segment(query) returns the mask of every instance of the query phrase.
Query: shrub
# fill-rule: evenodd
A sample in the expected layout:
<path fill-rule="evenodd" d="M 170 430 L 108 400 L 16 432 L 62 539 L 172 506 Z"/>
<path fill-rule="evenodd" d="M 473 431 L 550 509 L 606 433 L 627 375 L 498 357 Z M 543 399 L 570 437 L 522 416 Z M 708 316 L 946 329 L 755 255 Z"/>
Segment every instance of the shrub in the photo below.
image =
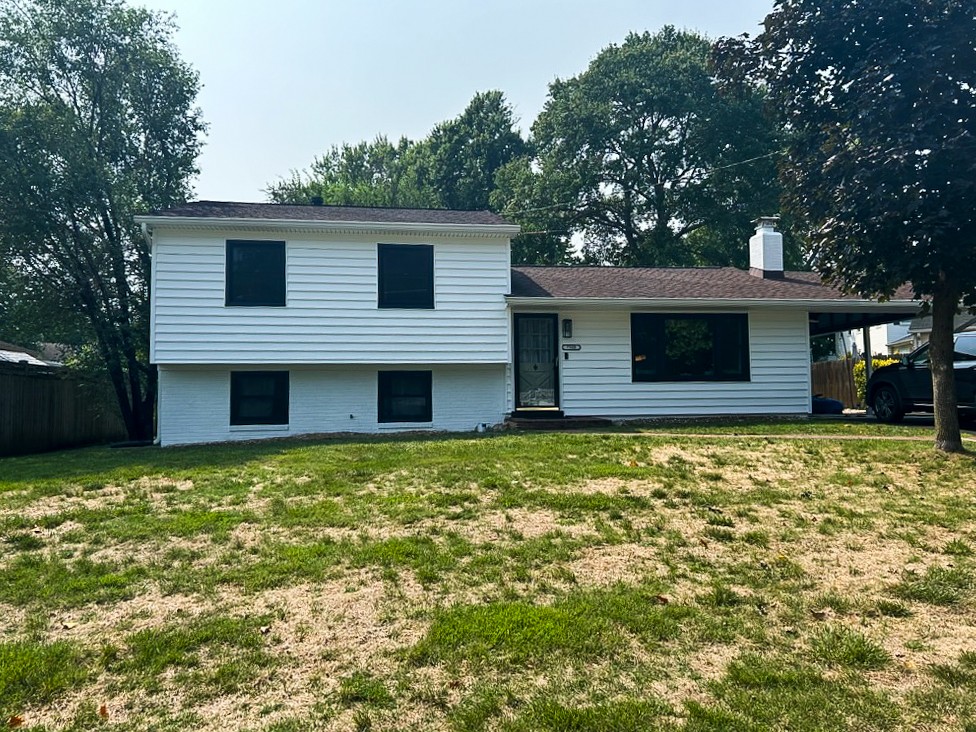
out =
<path fill-rule="evenodd" d="M 854 364 L 853 371 L 854 382 L 859 403 L 863 405 L 866 404 L 866 387 L 867 383 L 866 372 L 866 361 L 862 359 Z M 872 359 L 872 366 L 874 370 L 891 364 L 898 363 L 898 359 L 888 358 L 878 358 L 876 357 Z"/>

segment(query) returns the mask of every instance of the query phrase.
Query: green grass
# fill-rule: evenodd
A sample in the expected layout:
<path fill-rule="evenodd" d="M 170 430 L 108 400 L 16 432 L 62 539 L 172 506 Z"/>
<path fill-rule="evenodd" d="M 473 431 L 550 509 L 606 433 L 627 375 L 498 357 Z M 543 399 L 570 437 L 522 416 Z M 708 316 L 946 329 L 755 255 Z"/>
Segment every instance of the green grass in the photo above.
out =
<path fill-rule="evenodd" d="M 922 573 L 907 571 L 900 582 L 892 589 L 899 598 L 937 605 L 957 605 L 970 597 L 976 585 L 976 577 L 969 567 L 947 567 L 930 566 Z"/>
<path fill-rule="evenodd" d="M 364 704 L 368 706 L 383 708 L 394 706 L 394 699 L 382 681 L 373 677 L 368 673 L 359 671 L 352 674 L 340 680 L 339 699 L 346 706 L 352 706 L 356 704 Z"/>
<path fill-rule="evenodd" d="M 10 714 L 57 709 L 62 730 L 96 728 L 100 694 L 128 716 L 110 721 L 120 730 L 195 728 L 224 713 L 238 728 L 285 731 L 327 725 L 350 729 L 569 730 L 963 729 L 976 713 L 976 656 L 933 657 L 968 622 L 976 590 L 974 547 L 976 464 L 970 455 L 938 455 L 927 443 L 886 440 L 799 440 L 782 436 L 802 432 L 844 436 L 925 434 L 912 426 L 783 421 L 648 425 L 636 433 L 351 438 L 166 449 L 81 450 L 0 461 L 0 699 Z"/>
<path fill-rule="evenodd" d="M 24 640 L 12 642 L 0 642 L 0 718 L 5 720 L 21 712 L 26 704 L 41 705 L 52 702 L 65 692 L 82 684 L 89 677 L 83 652 L 74 644 L 62 641 L 49 643 Z"/>
<path fill-rule="evenodd" d="M 579 608 L 537 606 L 524 603 L 496 603 L 491 605 L 459 606 L 445 610 L 435 617 L 426 636 L 410 653 L 411 661 L 417 665 L 462 659 L 502 665 L 539 661 L 558 654 L 579 658 L 592 658 L 614 644 L 612 629 L 604 619 L 590 617 L 582 613 Z"/>
<path fill-rule="evenodd" d="M 856 669 L 876 670 L 883 668 L 891 662 L 891 656 L 883 647 L 858 632 L 843 626 L 831 626 L 813 635 L 812 640 L 812 649 L 815 657 L 826 664 Z"/>
<path fill-rule="evenodd" d="M 689 703 L 690 716 L 686 729 L 694 732 L 737 730 L 787 729 L 796 732 L 826 732 L 843 729 L 872 730 L 899 729 L 900 717 L 897 707 L 887 695 L 872 690 L 856 679 L 828 677 L 813 667 L 783 658 L 748 654 L 730 664 L 726 676 L 711 687 L 718 701 L 712 704 Z"/>

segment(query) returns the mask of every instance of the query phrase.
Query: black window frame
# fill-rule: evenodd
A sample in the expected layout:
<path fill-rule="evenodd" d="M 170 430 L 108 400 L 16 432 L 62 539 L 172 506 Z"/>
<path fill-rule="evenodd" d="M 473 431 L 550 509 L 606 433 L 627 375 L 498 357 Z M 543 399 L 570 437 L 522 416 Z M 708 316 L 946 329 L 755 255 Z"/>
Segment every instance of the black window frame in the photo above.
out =
<path fill-rule="evenodd" d="M 253 425 L 280 426 L 289 424 L 290 398 L 290 372 L 286 370 L 230 371 L 230 426 L 249 426 Z M 248 398 L 259 399 L 268 397 L 252 397 L 243 393 L 246 380 L 257 377 L 264 378 L 272 378 L 275 383 L 275 388 L 271 398 L 271 409 L 268 416 L 256 418 L 252 417 L 245 417 L 241 415 L 243 400 Z"/>
<path fill-rule="evenodd" d="M 377 419 L 380 424 L 391 424 L 395 423 L 408 424 L 429 423 L 433 421 L 432 374 L 431 370 L 382 370 L 377 372 Z M 402 397 L 413 398 L 424 397 L 426 401 L 423 412 L 416 418 L 404 418 L 402 414 L 398 414 L 392 402 L 395 397 L 393 393 L 395 382 L 402 379 L 414 382 L 413 386 L 419 386 L 414 394 L 398 395 Z"/>
<path fill-rule="evenodd" d="M 225 307 L 285 307 L 287 292 L 286 272 L 287 260 L 286 241 L 230 239 L 225 242 Z M 273 253 L 273 262 L 262 264 L 257 272 L 248 275 L 238 272 L 234 264 L 234 251 L 245 249 L 257 250 L 262 248 L 268 253 Z M 251 293 L 239 292 L 242 286 L 241 280 L 256 276 L 267 282 L 273 277 L 274 288 L 269 288 L 268 295 L 244 297 Z"/>
<path fill-rule="evenodd" d="M 631 351 L 632 383 L 722 382 L 738 383 L 751 381 L 751 352 L 749 318 L 747 313 L 631 313 Z M 719 350 L 741 337 L 740 369 L 735 373 L 689 374 L 675 373 L 668 362 L 666 326 L 669 320 L 706 322 L 711 324 L 713 363 L 717 363 Z M 654 367 L 649 369 L 639 364 L 647 362 Z M 649 339 L 649 343 L 641 343 L 641 339 Z"/>
<path fill-rule="evenodd" d="M 379 309 L 435 309 L 434 280 L 434 246 L 425 244 L 393 244 L 379 243 L 377 247 L 377 301 Z M 409 272 L 409 263 L 403 260 L 416 257 L 413 267 L 423 270 L 422 281 L 414 284 L 422 286 L 423 291 L 421 295 L 410 295 L 411 290 L 392 286 L 403 278 L 417 275 Z M 414 291 L 419 291 L 420 287 L 414 287 Z"/>

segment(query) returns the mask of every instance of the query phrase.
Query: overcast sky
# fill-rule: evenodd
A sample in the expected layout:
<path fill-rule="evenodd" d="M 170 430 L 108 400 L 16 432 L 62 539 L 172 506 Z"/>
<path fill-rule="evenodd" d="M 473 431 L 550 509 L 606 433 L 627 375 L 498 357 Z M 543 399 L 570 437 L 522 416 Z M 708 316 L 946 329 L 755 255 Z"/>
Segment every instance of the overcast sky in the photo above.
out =
<path fill-rule="evenodd" d="M 550 81 L 579 74 L 602 48 L 622 41 L 628 32 L 655 31 L 667 23 L 713 36 L 755 33 L 772 6 L 772 0 L 512 0 L 274 0 L 142 0 L 148 8 L 174 13 L 179 30 L 175 40 L 183 57 L 200 73 L 203 90 L 198 100 L 209 127 L 195 190 L 200 199 L 262 201 L 265 187 L 294 169 L 303 169 L 333 144 L 371 139 L 377 136 L 421 138 L 437 123 L 459 114 L 476 91 L 500 89 L 514 108 L 525 131 L 544 105 Z"/>

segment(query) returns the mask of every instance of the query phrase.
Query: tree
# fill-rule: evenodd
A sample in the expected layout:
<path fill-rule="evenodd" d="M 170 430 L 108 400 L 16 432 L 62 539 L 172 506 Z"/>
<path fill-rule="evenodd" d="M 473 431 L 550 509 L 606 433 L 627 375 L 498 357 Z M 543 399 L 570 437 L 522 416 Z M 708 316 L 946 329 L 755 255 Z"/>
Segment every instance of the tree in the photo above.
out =
<path fill-rule="evenodd" d="M 933 320 L 931 351 L 937 449 L 962 451 L 955 397 L 952 349 L 953 319 L 960 305 L 976 305 L 976 7 L 971 0 L 778 0 L 757 39 L 725 42 L 718 52 L 726 77 L 752 77 L 766 87 L 771 107 L 788 125 L 788 152 L 781 169 L 786 206 L 799 218 L 809 238 L 811 263 L 828 281 L 866 297 L 889 298 L 900 285 L 910 281 L 917 296 L 930 298 Z"/>
<path fill-rule="evenodd" d="M 512 161 L 500 168 L 496 173 L 495 180 L 496 186 L 491 195 L 492 208 L 522 226 L 522 232 L 512 239 L 512 263 L 519 265 L 546 265 L 565 264 L 572 261 L 571 231 L 567 227 L 561 216 L 561 207 L 548 204 L 556 199 L 557 193 L 547 189 L 550 179 L 538 174 L 530 157 L 526 156 Z"/>
<path fill-rule="evenodd" d="M 27 347 L 38 348 L 44 343 L 54 343 L 70 347 L 80 347 L 92 340 L 91 329 L 68 295 L 47 279 L 27 277 L 20 266 L 0 260 L 0 340 Z"/>
<path fill-rule="evenodd" d="M 527 150 L 526 143 L 515 128 L 514 112 L 500 91 L 490 91 L 476 94 L 460 116 L 436 126 L 427 139 L 430 152 L 429 165 L 429 180 L 439 204 L 445 208 L 463 210 L 485 210 L 491 207 L 490 196 L 496 185 L 495 177 L 498 170 L 513 160 L 524 157 Z"/>
<path fill-rule="evenodd" d="M 148 364 L 148 340 L 150 248 L 132 218 L 137 213 L 170 206 L 186 199 L 204 128 L 195 100 L 199 86 L 196 73 L 180 59 L 172 43 L 173 25 L 169 19 L 145 10 L 126 7 L 121 0 L 0 0 L 0 261 L 16 268 L 16 277 L 37 293 L 51 288 L 85 317 L 113 386 L 130 436 L 135 440 L 152 437 L 156 382 L 155 369 Z"/>
<path fill-rule="evenodd" d="M 378 136 L 374 141 L 333 146 L 325 155 L 315 158 L 307 172 L 293 172 L 289 178 L 270 185 L 267 192 L 272 202 L 306 204 L 313 198 L 320 196 L 325 204 L 394 207 L 429 207 L 436 204 L 436 195 L 420 177 L 428 152 L 424 146 L 402 137 L 395 146 L 384 136 Z"/>
<path fill-rule="evenodd" d="M 761 94 L 745 85 L 735 93 L 723 91 L 714 83 L 709 65 L 711 43 L 700 35 L 666 27 L 656 34 L 630 34 L 622 44 L 606 47 L 580 76 L 555 82 L 550 86 L 549 99 L 531 131 L 537 156 L 534 165 L 545 182 L 535 188 L 548 198 L 523 200 L 524 208 L 538 210 L 546 205 L 558 214 L 556 227 L 582 237 L 584 258 L 598 264 L 653 265 L 730 264 L 733 257 L 742 257 L 751 228 L 748 221 L 776 210 L 777 188 L 773 156 L 778 148 L 775 129 L 763 119 Z"/>
<path fill-rule="evenodd" d="M 316 158 L 306 172 L 292 172 L 291 177 L 268 186 L 269 199 L 279 203 L 305 203 L 317 196 L 330 205 L 347 205 L 444 208 L 464 210 L 482 210 L 490 208 L 496 173 L 501 167 L 525 154 L 526 143 L 515 129 L 514 113 L 499 90 L 476 94 L 462 114 L 436 126 L 424 140 L 414 142 L 402 137 L 395 146 L 382 135 L 371 143 L 334 145 L 324 156 Z"/>

